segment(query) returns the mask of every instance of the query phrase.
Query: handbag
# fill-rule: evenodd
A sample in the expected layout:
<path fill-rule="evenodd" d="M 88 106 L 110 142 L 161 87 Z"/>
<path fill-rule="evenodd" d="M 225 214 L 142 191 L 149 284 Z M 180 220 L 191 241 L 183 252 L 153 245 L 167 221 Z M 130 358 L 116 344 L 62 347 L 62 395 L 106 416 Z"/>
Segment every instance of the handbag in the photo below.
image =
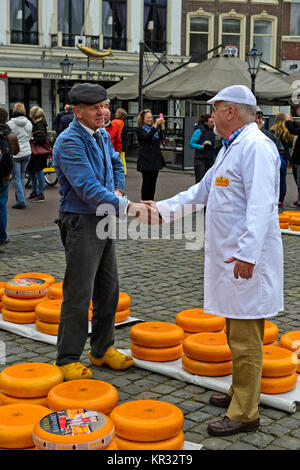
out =
<path fill-rule="evenodd" d="M 31 152 L 33 156 L 42 156 L 51 155 L 52 153 L 52 149 L 48 141 L 47 140 L 43 143 L 35 143 L 34 140 L 34 134 L 35 134 L 42 131 L 36 131 L 32 133 L 33 138 L 30 142 L 31 148 Z"/>

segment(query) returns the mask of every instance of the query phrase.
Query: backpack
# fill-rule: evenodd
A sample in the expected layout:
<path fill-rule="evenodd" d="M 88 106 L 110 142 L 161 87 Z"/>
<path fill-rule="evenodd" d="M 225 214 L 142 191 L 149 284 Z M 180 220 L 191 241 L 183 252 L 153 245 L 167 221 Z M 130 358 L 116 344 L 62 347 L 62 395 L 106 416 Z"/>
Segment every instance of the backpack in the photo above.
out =
<path fill-rule="evenodd" d="M 10 173 L 13 167 L 12 157 L 11 152 L 11 147 L 6 133 L 0 130 L 0 177 L 4 177 L 9 176 Z"/>

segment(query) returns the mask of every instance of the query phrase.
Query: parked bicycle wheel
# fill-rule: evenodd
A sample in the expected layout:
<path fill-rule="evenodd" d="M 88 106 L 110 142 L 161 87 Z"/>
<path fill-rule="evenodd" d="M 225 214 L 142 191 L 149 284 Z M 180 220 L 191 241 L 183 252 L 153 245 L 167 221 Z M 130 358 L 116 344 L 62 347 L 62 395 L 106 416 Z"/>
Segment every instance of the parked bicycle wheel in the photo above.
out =
<path fill-rule="evenodd" d="M 44 174 L 45 180 L 47 185 L 52 186 L 56 185 L 58 181 L 58 179 L 56 173 L 57 172 L 49 172 L 51 173 L 46 173 Z"/>

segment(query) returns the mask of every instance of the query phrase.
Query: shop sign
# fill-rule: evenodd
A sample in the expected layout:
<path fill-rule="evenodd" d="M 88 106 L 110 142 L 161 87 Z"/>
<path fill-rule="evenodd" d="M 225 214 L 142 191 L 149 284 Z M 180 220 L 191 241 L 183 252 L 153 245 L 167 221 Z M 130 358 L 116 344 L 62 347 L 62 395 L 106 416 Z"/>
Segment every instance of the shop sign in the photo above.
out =
<path fill-rule="evenodd" d="M 120 81 L 121 79 L 122 78 L 118 75 L 114 73 L 104 72 L 87 72 L 86 75 L 86 80 L 108 81 Z"/>

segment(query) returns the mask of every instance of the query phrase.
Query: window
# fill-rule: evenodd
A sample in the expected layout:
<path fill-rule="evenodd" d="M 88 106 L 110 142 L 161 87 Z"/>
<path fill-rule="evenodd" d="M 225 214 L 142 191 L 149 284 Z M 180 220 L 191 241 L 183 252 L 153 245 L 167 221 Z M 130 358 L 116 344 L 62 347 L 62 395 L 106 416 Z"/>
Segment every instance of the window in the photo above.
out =
<path fill-rule="evenodd" d="M 293 36 L 300 36 L 300 3 L 298 2 L 293 1 L 291 4 L 290 17 L 290 35 Z"/>
<path fill-rule="evenodd" d="M 199 17 L 190 17 L 190 41 L 189 54 L 192 58 L 192 59 L 196 58 L 205 54 L 209 48 L 208 44 L 209 42 L 209 19 L 205 17 Z"/>
<path fill-rule="evenodd" d="M 62 32 L 62 45 L 65 47 L 75 47 L 75 36 L 77 35 L 81 36 L 84 23 L 84 0 L 58 0 L 58 30 Z"/>
<path fill-rule="evenodd" d="M 253 27 L 253 44 L 255 44 L 258 50 L 263 53 L 262 60 L 268 63 L 272 63 L 272 53 L 273 31 L 273 25 L 272 21 L 265 19 L 255 19 Z"/>
<path fill-rule="evenodd" d="M 144 39 L 146 44 L 155 52 L 164 52 L 166 49 L 166 32 L 167 10 L 167 0 L 144 0 Z"/>
<path fill-rule="evenodd" d="M 127 0 L 103 0 L 102 5 L 102 18 L 103 44 L 103 48 L 106 49 L 110 48 L 120 50 L 127 50 L 127 39 L 126 41 L 127 30 L 126 26 L 127 20 Z"/>
<path fill-rule="evenodd" d="M 222 21 L 222 36 L 221 41 L 227 50 L 238 57 L 241 57 L 241 20 L 234 18 L 224 18 Z"/>
<path fill-rule="evenodd" d="M 38 35 L 38 0 L 10 0 L 10 17 L 11 39 L 11 44 L 29 44 L 38 45 L 39 40 Z"/>

